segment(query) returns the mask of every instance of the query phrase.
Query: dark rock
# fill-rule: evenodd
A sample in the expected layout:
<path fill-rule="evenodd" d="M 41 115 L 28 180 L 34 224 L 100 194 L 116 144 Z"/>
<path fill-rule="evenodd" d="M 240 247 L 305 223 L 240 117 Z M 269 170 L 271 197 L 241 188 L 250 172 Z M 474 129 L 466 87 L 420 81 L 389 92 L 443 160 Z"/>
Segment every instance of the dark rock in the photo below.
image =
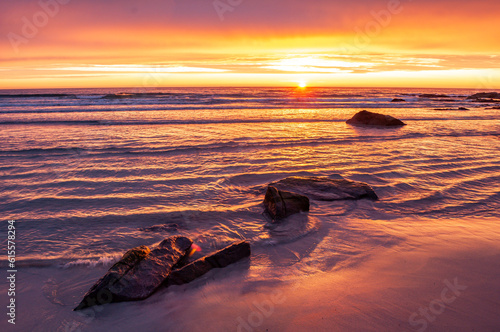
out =
<path fill-rule="evenodd" d="M 395 103 L 396 102 L 406 102 L 406 100 L 404 99 L 398 98 L 394 98 L 391 102 Z"/>
<path fill-rule="evenodd" d="M 174 223 L 169 223 L 171 224 L 160 225 L 156 225 L 148 227 L 142 228 L 140 228 L 140 231 L 149 232 L 173 232 L 178 231 L 180 227 L 179 225 Z"/>
<path fill-rule="evenodd" d="M 302 211 L 309 211 L 310 204 L 308 197 L 292 192 L 280 190 L 272 186 L 268 186 L 264 201 L 264 205 L 267 213 L 271 216 L 273 220 L 277 220 L 282 219 L 294 214 L 298 213 Z"/>
<path fill-rule="evenodd" d="M 211 255 L 205 256 L 181 268 L 172 271 L 165 282 L 165 286 L 174 285 L 179 285 L 191 282 L 192 281 L 208 272 L 214 268 L 222 268 L 234 263 L 246 257 L 250 256 L 251 252 L 249 242 L 244 241 L 233 244 Z"/>
<path fill-rule="evenodd" d="M 460 100 L 455 99 L 450 96 L 442 94 L 421 94 L 417 97 L 422 98 L 424 98 L 442 102 L 456 102 Z"/>
<path fill-rule="evenodd" d="M 467 97 L 467 99 L 472 100 L 476 100 L 493 99 L 499 99 L 500 101 L 500 93 L 496 92 L 489 92 L 487 93 L 477 93 Z"/>
<path fill-rule="evenodd" d="M 450 98 L 450 96 L 442 94 L 420 94 L 419 97 L 422 98 L 434 99 L 437 98 Z"/>
<path fill-rule="evenodd" d="M 175 265 L 181 260 L 189 254 L 192 242 L 189 238 L 178 236 L 165 239 L 155 249 L 151 251 L 145 246 L 138 247 L 128 251 L 119 262 L 115 263 L 101 279 L 97 281 L 85 295 L 82 301 L 74 310 L 80 310 L 95 305 L 115 302 L 141 300 L 150 296 L 165 280 Z"/>
<path fill-rule="evenodd" d="M 500 100 L 490 99 L 477 99 L 473 100 L 473 102 L 480 103 L 496 103 L 500 102 Z"/>
<path fill-rule="evenodd" d="M 453 111 L 458 109 L 455 108 L 437 108 L 433 110 L 442 111 Z M 458 110 L 470 110 L 467 108 L 463 107 L 459 107 Z"/>
<path fill-rule="evenodd" d="M 473 99 L 475 100 L 471 100 L 471 102 L 477 103 L 494 104 L 500 103 L 500 99 Z M 488 106 L 487 104 L 486 106 Z"/>
<path fill-rule="evenodd" d="M 289 177 L 279 181 L 274 182 L 269 185 L 281 191 L 286 190 L 306 196 L 312 199 L 324 201 L 345 200 L 354 200 L 366 198 L 376 200 L 379 198 L 371 187 L 365 183 L 340 179 L 332 179 L 324 177 Z"/>
<path fill-rule="evenodd" d="M 354 115 L 351 119 L 346 121 L 346 123 L 351 125 L 358 126 L 375 126 L 386 127 L 405 126 L 406 124 L 399 120 L 391 116 L 367 111 L 363 110 Z"/>

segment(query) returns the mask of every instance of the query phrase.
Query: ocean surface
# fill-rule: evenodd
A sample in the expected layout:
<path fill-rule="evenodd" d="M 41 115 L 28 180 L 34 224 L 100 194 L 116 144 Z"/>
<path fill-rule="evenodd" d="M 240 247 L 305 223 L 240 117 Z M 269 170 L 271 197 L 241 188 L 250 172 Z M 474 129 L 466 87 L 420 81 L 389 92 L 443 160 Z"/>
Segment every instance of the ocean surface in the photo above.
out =
<path fill-rule="evenodd" d="M 252 245 L 253 254 L 247 280 L 280 280 L 336 270 L 355 263 L 377 248 L 404 243 L 406 237 L 374 228 L 365 229 L 349 220 L 385 220 L 396 224 L 409 218 L 432 220 L 437 224 L 457 218 L 500 218 L 500 116 L 499 103 L 482 103 L 465 99 L 477 90 L 286 88 L 165 88 L 161 89 L 81 89 L 0 91 L 0 167 L 2 243 L 6 244 L 7 220 L 16 220 L 17 263 L 20 270 L 43 269 L 65 279 L 49 278 L 40 281 L 45 299 L 71 310 L 94 280 L 85 280 L 85 287 L 69 286 L 68 280 L 82 282 L 82 271 L 98 269 L 96 276 L 100 275 L 128 249 L 140 245 L 153 246 L 166 237 L 177 234 L 189 236 L 206 254 L 240 239 L 248 239 Z M 366 182 L 374 188 L 380 199 L 375 201 L 312 202 L 311 213 L 295 215 L 278 227 L 269 227 L 261 204 L 268 183 L 286 176 L 324 176 Z M 349 126 L 344 122 L 363 109 L 389 114 L 404 121 L 408 126 L 395 129 L 362 128 Z M 420 96 L 428 93 L 446 95 L 440 97 Z M 407 102 L 393 103 L 392 98 L 403 98 Z"/>

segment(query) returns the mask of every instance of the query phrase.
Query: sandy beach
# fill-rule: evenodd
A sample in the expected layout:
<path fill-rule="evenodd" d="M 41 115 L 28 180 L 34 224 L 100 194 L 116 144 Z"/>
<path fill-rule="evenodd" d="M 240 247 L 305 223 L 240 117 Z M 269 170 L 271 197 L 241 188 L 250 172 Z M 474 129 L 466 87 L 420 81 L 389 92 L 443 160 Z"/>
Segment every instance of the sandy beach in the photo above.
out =
<path fill-rule="evenodd" d="M 362 220 L 350 221 L 353 226 L 383 231 L 404 239 L 401 243 L 387 247 L 380 247 L 330 270 L 300 277 L 300 268 L 289 278 L 262 278 L 277 272 L 274 266 L 255 268 L 251 262 L 262 259 L 263 251 L 254 253 L 249 263 L 243 262 L 222 270 L 213 271 L 191 284 L 162 290 L 147 301 L 106 305 L 76 313 L 71 311 L 71 299 L 77 300 L 82 289 L 89 285 L 89 280 L 103 272 L 103 268 L 95 270 L 80 269 L 79 283 L 70 285 L 60 281 L 67 277 L 68 271 L 61 270 L 55 274 L 50 269 L 30 268 L 21 280 L 31 287 L 23 287 L 20 296 L 20 330 L 45 331 L 107 331 L 112 330 L 225 331 L 362 331 L 492 331 L 498 330 L 498 318 L 500 286 L 497 281 L 500 271 L 497 263 L 500 256 L 499 233 L 496 219 L 460 219 L 440 220 L 436 226 L 436 220 L 406 219 L 388 221 Z M 28 316 L 46 317 L 43 321 L 29 321 Z"/>

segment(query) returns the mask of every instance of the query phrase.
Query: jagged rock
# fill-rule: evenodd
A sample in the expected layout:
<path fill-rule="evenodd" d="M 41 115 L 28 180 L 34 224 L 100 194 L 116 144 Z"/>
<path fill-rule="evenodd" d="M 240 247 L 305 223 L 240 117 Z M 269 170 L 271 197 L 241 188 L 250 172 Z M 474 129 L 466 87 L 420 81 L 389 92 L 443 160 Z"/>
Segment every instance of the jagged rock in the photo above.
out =
<path fill-rule="evenodd" d="M 477 93 L 467 97 L 467 99 L 472 100 L 476 100 L 493 99 L 499 99 L 500 101 L 500 93 L 496 92 L 489 92 L 487 93 Z"/>
<path fill-rule="evenodd" d="M 404 99 L 398 98 L 394 98 L 391 102 L 395 103 L 396 102 L 406 102 L 406 100 Z"/>
<path fill-rule="evenodd" d="M 269 185 L 267 190 L 264 201 L 264 205 L 267 213 L 271 216 L 273 220 L 279 220 L 287 217 L 293 214 L 298 213 L 302 211 L 309 211 L 310 204 L 309 202 L 309 198 L 300 194 L 283 190 L 279 190 L 273 186 Z"/>
<path fill-rule="evenodd" d="M 346 123 L 351 125 L 358 126 L 381 126 L 386 127 L 405 126 L 406 124 L 399 120 L 391 116 L 367 111 L 363 110 L 354 115 L 351 119 L 347 120 Z"/>
<path fill-rule="evenodd" d="M 101 279 L 97 281 L 85 295 L 82 301 L 74 310 L 80 310 L 95 305 L 115 302 L 139 300 L 149 297 L 165 280 L 175 265 L 189 254 L 192 242 L 189 238 L 178 236 L 168 238 L 163 241 L 152 252 L 148 247 L 142 246 L 129 250 L 122 258 L 119 262 L 115 263 Z"/>
<path fill-rule="evenodd" d="M 283 191 L 283 190 L 292 192 L 306 196 L 311 199 L 324 201 L 345 200 L 354 200 L 366 198 L 374 200 L 378 199 L 377 195 L 371 187 L 365 183 L 340 179 L 332 179 L 325 177 L 297 177 L 289 177 L 279 181 L 271 183 L 269 186 L 275 187 L 278 190 Z"/>
<path fill-rule="evenodd" d="M 249 243 L 245 241 L 241 241 L 233 244 L 211 255 L 205 256 L 181 268 L 172 271 L 165 282 L 165 286 L 174 285 L 181 285 L 192 281 L 208 272 L 214 268 L 222 268 L 234 263 L 246 257 L 250 256 L 251 252 Z"/>

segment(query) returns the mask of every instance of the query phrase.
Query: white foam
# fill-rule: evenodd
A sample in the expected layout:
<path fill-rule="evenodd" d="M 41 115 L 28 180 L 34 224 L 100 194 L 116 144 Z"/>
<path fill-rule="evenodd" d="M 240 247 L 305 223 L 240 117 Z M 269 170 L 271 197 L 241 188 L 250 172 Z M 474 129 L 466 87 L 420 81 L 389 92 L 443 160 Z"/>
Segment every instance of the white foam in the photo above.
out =
<path fill-rule="evenodd" d="M 120 255 L 117 255 L 113 256 L 109 256 L 101 257 L 98 259 L 77 259 L 79 260 L 69 262 L 63 265 L 62 268 L 65 269 L 82 266 L 95 267 L 100 265 L 104 266 L 108 266 L 116 262 L 120 259 Z"/>

